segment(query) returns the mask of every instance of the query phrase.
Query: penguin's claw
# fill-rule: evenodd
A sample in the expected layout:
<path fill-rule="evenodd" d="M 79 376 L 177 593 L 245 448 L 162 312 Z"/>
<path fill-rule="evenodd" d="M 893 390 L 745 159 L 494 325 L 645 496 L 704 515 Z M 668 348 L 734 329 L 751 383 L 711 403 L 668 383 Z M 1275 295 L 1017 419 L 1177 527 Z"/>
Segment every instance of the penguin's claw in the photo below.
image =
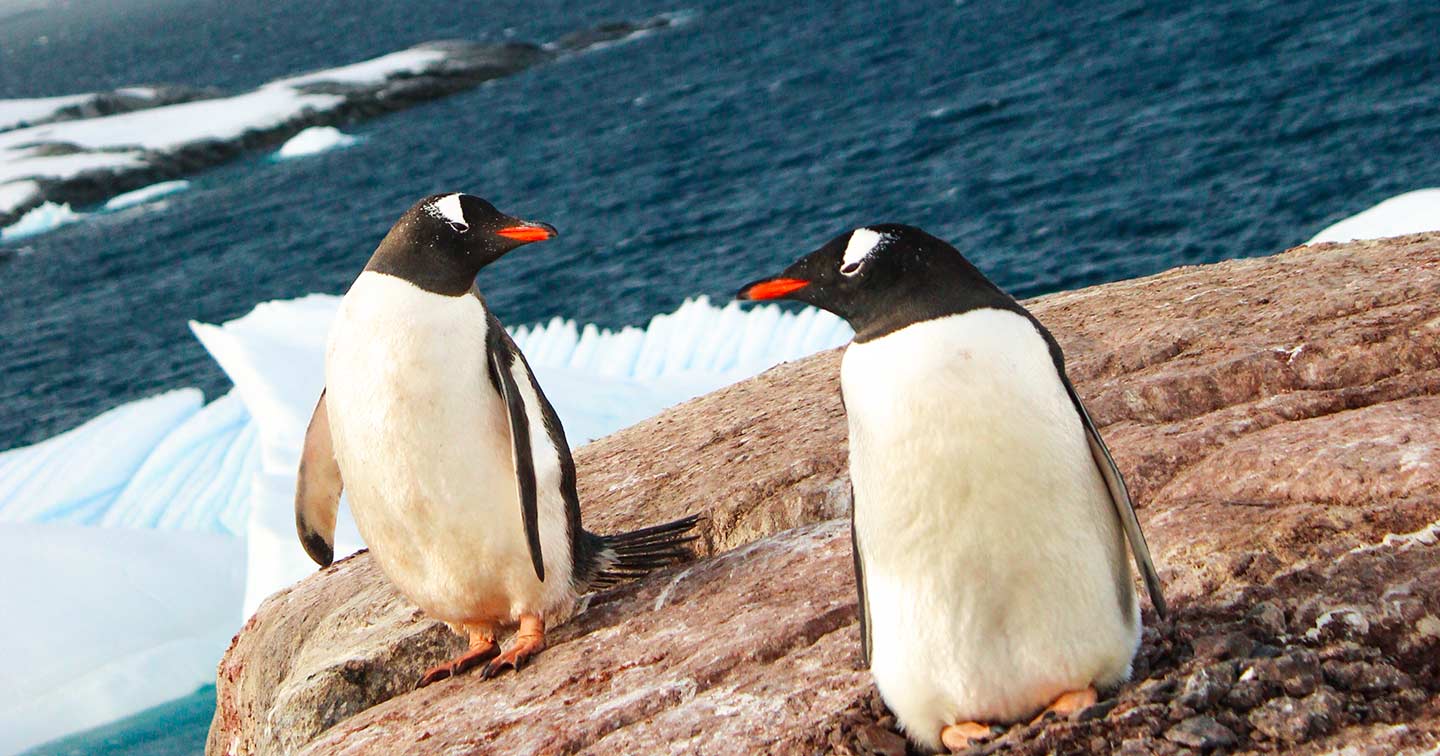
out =
<path fill-rule="evenodd" d="M 464 654 L 448 662 L 435 666 L 425 672 L 416 683 L 415 688 L 419 689 L 444 679 L 462 674 L 478 665 L 491 659 L 499 654 L 499 646 L 492 641 L 487 645 L 474 645 Z"/>
<path fill-rule="evenodd" d="M 990 739 L 996 734 L 995 729 L 990 726 L 972 721 L 959 723 L 944 727 L 941 732 L 941 740 L 946 749 L 953 753 L 961 752 Z"/>
<path fill-rule="evenodd" d="M 533 615 L 522 615 L 519 629 L 511 648 L 490 661 L 480 674 L 487 679 L 495 677 L 509 667 L 519 672 L 530 658 L 544 649 L 546 644 L 543 621 Z"/>
<path fill-rule="evenodd" d="M 1031 722 L 1032 725 L 1055 718 L 1066 718 L 1083 709 L 1096 703 L 1098 696 L 1096 690 L 1091 686 L 1079 691 L 1069 691 L 1060 695 L 1043 711 Z"/>

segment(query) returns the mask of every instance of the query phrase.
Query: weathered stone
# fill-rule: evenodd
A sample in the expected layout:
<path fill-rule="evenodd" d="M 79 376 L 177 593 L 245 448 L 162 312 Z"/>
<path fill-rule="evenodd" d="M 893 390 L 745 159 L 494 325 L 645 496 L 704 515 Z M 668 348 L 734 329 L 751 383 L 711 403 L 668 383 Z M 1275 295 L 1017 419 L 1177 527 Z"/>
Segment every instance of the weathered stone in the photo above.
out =
<path fill-rule="evenodd" d="M 1249 715 L 1249 723 L 1269 738 L 1287 743 L 1300 743 L 1314 736 L 1327 734 L 1337 726 L 1343 713 L 1343 705 L 1339 698 L 1328 689 L 1322 689 L 1303 699 L 1285 696 L 1270 700 Z"/>
<path fill-rule="evenodd" d="M 1257 644 L 1243 633 L 1231 632 L 1218 635 L 1199 638 L 1194 641 L 1193 648 L 1196 657 L 1206 659 L 1232 659 L 1248 657 Z"/>
<path fill-rule="evenodd" d="M 1266 685 L 1251 672 L 1241 675 L 1236 684 L 1231 687 L 1224 697 L 1224 702 L 1231 707 L 1242 710 L 1250 710 L 1265 700 L 1266 696 Z"/>
<path fill-rule="evenodd" d="M 1282 692 L 1293 697 L 1303 697 L 1312 693 L 1320 683 L 1321 675 L 1319 660 L 1313 651 L 1301 649 L 1270 659 L 1262 659 L 1251 665 L 1257 678 L 1276 692 Z"/>
<path fill-rule="evenodd" d="M 1115 693 L 1110 715 L 1010 728 L 982 753 L 1183 752 L 1166 734 L 1198 713 L 1176 699 L 1216 660 L 1234 659 L 1240 674 L 1216 708 L 1210 688 L 1196 683 L 1194 704 L 1236 736 L 1235 748 L 1315 754 L 1352 746 L 1431 747 L 1440 733 L 1440 551 L 1435 526 L 1440 514 L 1440 234 L 1305 248 L 1268 258 L 1235 261 L 1041 298 L 1028 304 L 1066 349 L 1071 376 L 1129 480 L 1175 615 L 1163 623 L 1148 613 L 1134 680 Z M 461 644 L 448 630 L 421 617 L 385 585 L 366 554 L 347 560 L 270 598 L 237 638 L 221 667 L 210 753 L 861 753 L 877 727 L 894 728 L 861 664 L 848 536 L 845 422 L 836 384 L 837 352 L 789 364 L 697 400 L 576 451 L 587 526 L 606 533 L 696 512 L 706 514 L 696 561 L 594 597 L 587 611 L 553 632 L 551 646 L 520 674 L 484 681 L 472 674 L 410 692 L 417 673 Z M 1321 660 L 1389 665 L 1409 678 L 1336 670 L 1338 692 L 1322 686 Z M 1277 672 L 1262 681 L 1255 664 Z"/>
<path fill-rule="evenodd" d="M 1221 700 L 1235 683 L 1237 675 L 1232 664 L 1222 663 L 1208 666 L 1192 674 L 1186 681 L 1177 701 L 1182 705 L 1198 711 L 1208 709 Z"/>
<path fill-rule="evenodd" d="M 1369 694 L 1383 693 L 1410 688 L 1413 684 L 1412 678 L 1391 665 L 1384 663 L 1350 662 L 1326 662 L 1323 668 L 1324 679 L 1337 688 Z"/>
<path fill-rule="evenodd" d="M 1210 716 L 1195 716 L 1184 720 L 1167 731 L 1165 735 L 1166 739 L 1178 744 L 1208 752 L 1217 748 L 1227 748 L 1233 746 L 1237 741 L 1234 733 Z"/>
<path fill-rule="evenodd" d="M 907 750 L 907 744 L 905 738 L 892 730 L 875 725 L 866 725 L 860 727 L 856 732 L 856 737 L 862 753 L 878 756 L 906 756 Z"/>
<path fill-rule="evenodd" d="M 1272 637 L 1278 637 L 1286 634 L 1286 626 L 1284 610 L 1273 601 L 1264 601 L 1256 604 L 1249 613 L 1249 618 L 1253 620 L 1255 624 Z"/>

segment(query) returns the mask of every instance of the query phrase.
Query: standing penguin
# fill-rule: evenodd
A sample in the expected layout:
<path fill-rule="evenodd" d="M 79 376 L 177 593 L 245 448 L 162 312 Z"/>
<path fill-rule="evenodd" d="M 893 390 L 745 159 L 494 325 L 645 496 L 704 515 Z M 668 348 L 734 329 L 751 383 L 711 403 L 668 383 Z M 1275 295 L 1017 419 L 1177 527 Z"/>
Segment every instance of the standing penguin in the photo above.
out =
<path fill-rule="evenodd" d="M 332 561 L 336 507 L 344 486 L 358 529 L 387 579 L 428 615 L 469 636 L 468 652 L 423 674 L 422 686 L 488 662 L 482 673 L 488 678 L 508 667 L 519 668 L 545 645 L 545 627 L 567 620 L 582 594 L 686 557 L 694 517 L 626 534 L 601 537 L 582 529 L 573 461 L 561 424 L 519 350 L 482 298 L 473 280 L 480 270 L 516 247 L 556 236 L 553 226 L 510 218 L 479 197 L 455 193 L 430 196 L 413 206 L 392 227 L 342 301 L 329 335 L 325 365 L 326 383 L 307 430 L 296 492 L 297 532 L 307 553 L 323 567 Z M 519 624 L 513 646 L 502 654 L 495 637 L 500 628 Z"/>
<path fill-rule="evenodd" d="M 1018 721 L 1048 710 L 1065 715 L 1096 701 L 1096 690 L 1126 681 L 1140 640 L 1140 613 L 1127 561 L 1127 537 L 1157 612 L 1165 614 L 1160 585 L 1121 475 L 1066 375 L 1060 346 L 1038 321 L 948 244 L 915 227 L 886 223 L 842 234 L 786 269 L 781 277 L 751 283 L 737 295 L 744 300 L 792 299 L 811 304 L 846 318 L 856 332 L 842 359 L 841 388 L 848 419 L 854 555 L 864 652 L 882 696 L 913 742 L 932 749 L 962 749 L 990 734 L 990 725 Z"/>

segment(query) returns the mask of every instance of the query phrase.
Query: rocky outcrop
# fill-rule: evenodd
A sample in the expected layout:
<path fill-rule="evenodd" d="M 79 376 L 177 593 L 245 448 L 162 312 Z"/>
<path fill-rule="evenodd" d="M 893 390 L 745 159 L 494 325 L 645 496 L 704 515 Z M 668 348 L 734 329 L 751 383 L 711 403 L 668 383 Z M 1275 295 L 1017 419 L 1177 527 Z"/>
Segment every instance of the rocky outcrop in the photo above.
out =
<path fill-rule="evenodd" d="M 1174 613 L 1158 625 L 1151 613 L 1133 683 L 1072 719 L 1016 727 L 978 752 L 1171 754 L 1235 749 L 1293 753 L 1385 753 L 1432 748 L 1440 736 L 1440 275 L 1440 234 L 1300 249 L 1267 258 L 1234 261 L 1040 298 L 1028 304 L 1065 347 L 1071 373 L 1131 483 Z M 845 427 L 836 384 L 838 352 L 784 365 L 586 446 L 576 454 L 588 524 L 601 532 L 705 512 L 699 559 L 592 598 L 588 610 L 553 634 L 553 646 L 520 674 L 484 681 L 471 675 L 410 692 L 418 672 L 462 645 L 444 627 L 428 621 L 388 588 L 366 554 L 343 561 L 270 598 L 237 636 L 222 665 L 208 753 L 905 753 L 861 661 L 848 543 Z"/>
<path fill-rule="evenodd" d="M 0 226 L 9 225 L 43 202 L 90 204 L 160 181 L 182 177 L 232 160 L 246 153 L 275 146 L 309 127 L 346 125 L 471 89 L 487 81 L 509 76 L 538 64 L 669 26 L 673 20 L 666 15 L 635 22 L 613 22 L 574 32 L 546 45 L 523 42 L 485 43 L 461 40 L 443 40 L 418 45 L 410 51 L 439 53 L 437 60 L 417 71 L 400 70 L 375 78 L 340 74 L 328 79 L 326 72 L 272 82 L 268 87 L 287 86 L 302 94 L 336 95 L 338 105 L 298 107 L 285 118 L 267 120 L 234 137 L 198 139 L 153 150 L 120 143 L 87 148 L 64 141 L 63 131 L 10 145 L 0 145 L 0 160 L 18 160 L 43 156 L 114 153 L 132 154 L 134 159 L 120 164 L 104 162 L 84 171 L 67 170 L 57 175 L 20 171 L 6 180 L 34 182 L 35 190 L 22 202 L 0 208 Z M 169 87 L 145 87 L 98 94 L 21 127 L 115 114 L 201 100 L 224 102 L 216 91 Z"/>

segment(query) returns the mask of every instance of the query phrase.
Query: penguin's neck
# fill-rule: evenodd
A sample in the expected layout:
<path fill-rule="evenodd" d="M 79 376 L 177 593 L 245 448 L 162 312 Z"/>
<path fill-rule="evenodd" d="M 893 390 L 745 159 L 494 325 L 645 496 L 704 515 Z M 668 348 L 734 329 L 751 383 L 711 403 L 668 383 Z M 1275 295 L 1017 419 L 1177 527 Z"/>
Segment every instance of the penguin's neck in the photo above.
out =
<path fill-rule="evenodd" d="M 367 264 L 365 270 L 400 278 L 428 292 L 453 297 L 466 296 L 473 286 L 480 267 L 462 253 L 446 248 L 439 238 L 425 238 L 413 228 L 405 224 L 397 224 L 381 243 Z"/>
<path fill-rule="evenodd" d="M 1005 310 L 1026 316 L 1024 309 L 1011 297 L 995 286 L 976 270 L 972 268 L 957 275 L 927 271 L 920 275 L 907 275 L 902 285 L 888 288 L 880 295 L 884 300 L 862 302 L 847 318 L 856 333 L 854 342 L 863 343 L 875 340 L 915 324 L 982 309 Z"/>

